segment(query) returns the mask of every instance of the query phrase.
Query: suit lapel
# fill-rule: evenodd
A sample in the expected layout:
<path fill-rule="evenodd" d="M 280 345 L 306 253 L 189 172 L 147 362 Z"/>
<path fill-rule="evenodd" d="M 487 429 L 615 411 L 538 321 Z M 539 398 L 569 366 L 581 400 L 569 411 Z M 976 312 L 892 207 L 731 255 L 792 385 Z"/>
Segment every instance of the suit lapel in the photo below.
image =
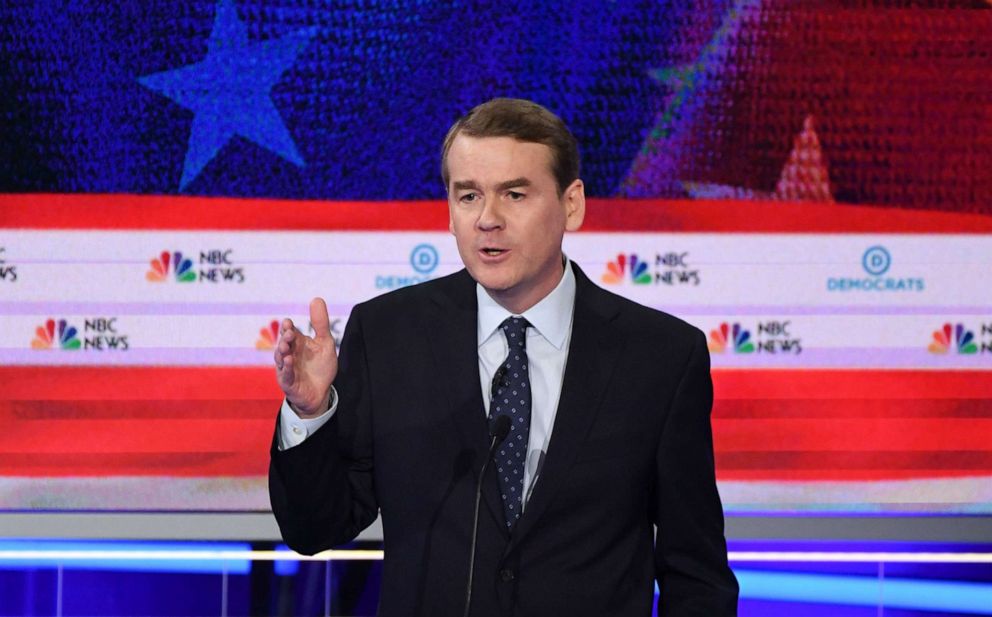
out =
<path fill-rule="evenodd" d="M 452 278 L 452 284 L 435 290 L 427 325 L 433 334 L 429 338 L 438 374 L 443 380 L 445 392 L 462 449 L 471 453 L 473 486 L 488 452 L 489 428 L 486 418 L 480 383 L 477 328 L 478 312 L 474 280 L 464 270 Z M 505 531 L 505 517 L 495 475 L 487 471 L 487 477 L 483 484 L 483 497 L 499 528 Z"/>
<path fill-rule="evenodd" d="M 513 549 L 532 528 L 553 498 L 557 489 L 563 484 L 575 457 L 587 436 L 613 372 L 622 344 L 609 324 L 618 311 L 618 306 L 611 296 L 591 283 L 574 263 L 576 279 L 576 296 L 572 330 L 559 404 L 544 464 L 523 514 L 512 533 L 507 552 Z"/>

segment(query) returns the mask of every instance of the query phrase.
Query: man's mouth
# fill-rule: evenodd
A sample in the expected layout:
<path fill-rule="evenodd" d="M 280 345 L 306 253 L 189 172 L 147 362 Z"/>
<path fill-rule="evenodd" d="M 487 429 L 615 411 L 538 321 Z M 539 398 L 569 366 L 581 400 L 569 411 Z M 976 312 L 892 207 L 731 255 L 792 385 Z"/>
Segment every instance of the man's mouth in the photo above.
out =
<path fill-rule="evenodd" d="M 492 248 L 482 248 L 482 252 L 489 256 L 497 256 L 502 254 L 506 252 L 506 249 Z"/>

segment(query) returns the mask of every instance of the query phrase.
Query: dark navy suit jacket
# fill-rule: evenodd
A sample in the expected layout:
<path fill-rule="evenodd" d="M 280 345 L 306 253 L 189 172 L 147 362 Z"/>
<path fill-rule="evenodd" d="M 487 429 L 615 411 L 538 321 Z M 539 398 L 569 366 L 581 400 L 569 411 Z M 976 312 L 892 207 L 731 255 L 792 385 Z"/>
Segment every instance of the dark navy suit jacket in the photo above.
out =
<path fill-rule="evenodd" d="M 507 532 L 496 477 L 487 472 L 484 484 L 471 614 L 480 617 L 650 616 L 656 577 L 660 588 L 659 615 L 719 617 L 735 615 L 739 587 L 727 564 L 722 510 L 715 482 L 710 417 L 712 390 L 706 339 L 697 329 L 669 315 L 641 306 L 595 286 L 574 264 L 577 282 L 573 328 L 558 411 L 544 464 L 523 515 L 511 533 Z M 295 550 L 310 554 L 350 541 L 381 513 L 386 554 L 378 615 L 389 617 L 462 616 L 476 480 L 487 452 L 488 432 L 478 374 L 476 284 L 464 269 L 456 274 L 386 294 L 354 307 L 343 338 L 336 388 L 340 398 L 335 416 L 299 446 L 271 453 L 270 498 L 285 541 Z"/>

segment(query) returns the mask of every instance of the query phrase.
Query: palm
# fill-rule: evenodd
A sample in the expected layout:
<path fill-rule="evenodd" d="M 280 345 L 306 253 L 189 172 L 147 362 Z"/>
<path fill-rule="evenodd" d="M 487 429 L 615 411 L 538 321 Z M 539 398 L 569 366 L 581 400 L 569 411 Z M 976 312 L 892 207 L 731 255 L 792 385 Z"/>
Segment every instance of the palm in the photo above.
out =
<path fill-rule="evenodd" d="M 311 302 L 310 309 L 311 322 L 315 333 L 313 337 L 304 335 L 287 319 L 283 320 L 280 338 L 275 353 L 277 380 L 287 399 L 300 411 L 306 414 L 323 413 L 329 390 L 337 371 L 337 357 L 334 340 L 331 335 L 326 305 L 322 299 L 316 298 Z"/>
<path fill-rule="evenodd" d="M 290 400 L 311 401 L 319 399 L 325 395 L 330 386 L 336 372 L 337 361 L 333 339 L 318 340 L 307 336 L 298 339 L 298 345 L 295 354 L 295 369 L 289 377 L 286 384 L 287 394 L 291 391 L 296 394 Z"/>

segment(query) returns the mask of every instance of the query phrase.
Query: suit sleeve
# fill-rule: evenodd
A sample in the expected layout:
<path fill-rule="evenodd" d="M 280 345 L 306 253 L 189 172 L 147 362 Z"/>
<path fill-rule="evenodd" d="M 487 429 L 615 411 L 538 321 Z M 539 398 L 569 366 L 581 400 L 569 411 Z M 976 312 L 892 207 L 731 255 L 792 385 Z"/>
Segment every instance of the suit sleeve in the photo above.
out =
<path fill-rule="evenodd" d="M 713 393 L 708 349 L 703 334 L 696 330 L 690 355 L 668 412 L 657 452 L 656 520 L 655 567 L 659 588 L 658 615 L 662 617 L 729 617 L 737 614 L 738 584 L 728 565 L 722 506 L 716 487 L 712 433 L 710 421 Z"/>
<path fill-rule="evenodd" d="M 300 445 L 283 451 L 278 448 L 278 422 L 270 451 L 269 488 L 271 505 L 283 537 L 289 547 L 303 554 L 312 554 L 352 540 L 376 519 L 378 508 L 373 479 L 372 400 L 359 307 L 355 307 L 350 318 L 342 341 L 338 372 L 334 385 L 340 398 L 335 415 Z"/>

